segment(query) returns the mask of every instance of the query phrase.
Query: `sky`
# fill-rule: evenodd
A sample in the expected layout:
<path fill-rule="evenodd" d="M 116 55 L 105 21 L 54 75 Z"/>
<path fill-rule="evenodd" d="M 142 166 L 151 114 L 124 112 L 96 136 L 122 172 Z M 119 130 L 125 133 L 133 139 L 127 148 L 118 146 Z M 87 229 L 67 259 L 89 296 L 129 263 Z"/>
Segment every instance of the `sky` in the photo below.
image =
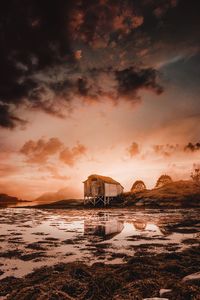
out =
<path fill-rule="evenodd" d="M 200 165 L 200 23 L 199 15 L 200 2 L 194 0 L 44 0 L 11 0 L 0 3 L 0 63 L 1 67 L 0 80 L 0 193 L 4 193 L 24 199 L 34 199 L 45 193 L 66 190 L 66 197 L 83 197 L 83 182 L 90 174 L 99 174 L 112 177 L 124 186 L 125 191 L 129 191 L 135 180 L 143 180 L 148 188 L 153 188 L 159 176 L 168 173 L 174 180 L 189 179 L 192 169 Z"/>

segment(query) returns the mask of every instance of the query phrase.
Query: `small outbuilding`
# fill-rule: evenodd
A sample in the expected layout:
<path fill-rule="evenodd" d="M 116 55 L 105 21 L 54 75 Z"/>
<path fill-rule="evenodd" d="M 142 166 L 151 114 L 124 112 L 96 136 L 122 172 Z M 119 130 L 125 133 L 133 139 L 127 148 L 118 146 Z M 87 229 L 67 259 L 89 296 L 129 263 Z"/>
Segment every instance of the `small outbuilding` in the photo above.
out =
<path fill-rule="evenodd" d="M 137 182 L 136 180 L 132 186 L 131 191 L 133 193 L 139 192 L 145 190 L 146 190 L 146 186 L 144 182 L 141 180 L 137 180 Z"/>
<path fill-rule="evenodd" d="M 155 188 L 159 188 L 164 186 L 165 185 L 170 183 L 173 182 L 171 177 L 169 175 L 163 174 L 165 175 L 162 175 L 158 178 Z"/>
<path fill-rule="evenodd" d="M 98 204 L 97 203 L 102 201 L 105 205 L 109 204 L 111 199 L 117 197 L 123 193 L 123 186 L 118 182 L 110 177 L 94 174 L 88 177 L 83 183 L 84 183 L 84 203 L 86 203 L 90 202 L 94 205 Z"/>

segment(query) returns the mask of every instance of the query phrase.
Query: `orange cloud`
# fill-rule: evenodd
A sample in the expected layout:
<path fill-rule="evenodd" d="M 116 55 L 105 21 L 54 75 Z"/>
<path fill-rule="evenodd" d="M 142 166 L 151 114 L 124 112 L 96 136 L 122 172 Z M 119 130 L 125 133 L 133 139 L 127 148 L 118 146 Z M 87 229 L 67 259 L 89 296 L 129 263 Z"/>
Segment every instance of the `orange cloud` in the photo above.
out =
<path fill-rule="evenodd" d="M 69 166 L 73 167 L 76 161 L 76 160 L 86 153 L 86 148 L 85 146 L 81 144 L 77 144 L 76 146 L 71 149 L 67 147 L 61 152 L 59 157 L 61 161 L 62 161 Z"/>
<path fill-rule="evenodd" d="M 25 143 L 23 147 L 21 148 L 20 152 L 26 156 L 27 158 L 27 162 L 34 163 L 44 163 L 48 160 L 50 156 L 55 155 L 63 147 L 63 143 L 57 138 L 51 138 L 47 141 L 43 140 L 45 139 L 40 139 L 37 141 L 33 141 L 31 140 Z"/>
<path fill-rule="evenodd" d="M 46 141 L 46 140 L 42 138 L 37 141 L 33 141 L 31 140 L 25 143 L 21 149 L 20 152 L 26 156 L 27 158 L 26 162 L 36 164 L 43 164 L 47 163 L 50 158 L 56 155 L 59 159 L 61 161 L 71 167 L 75 165 L 76 160 L 86 153 L 86 147 L 83 145 L 78 143 L 77 145 L 72 148 L 67 147 L 57 138 L 50 138 L 50 139 Z M 51 166 L 46 166 L 46 167 L 51 174 L 56 178 L 60 177 L 60 179 L 64 179 L 57 171 L 57 169 Z"/>
<path fill-rule="evenodd" d="M 127 149 L 130 155 L 130 157 L 134 157 L 134 156 L 139 154 L 140 150 L 139 152 L 139 145 L 135 142 L 134 141 L 128 149 Z"/>
<path fill-rule="evenodd" d="M 143 16 L 141 16 L 133 15 L 130 11 L 126 10 L 128 11 L 124 11 L 123 14 L 119 15 L 116 15 L 113 19 L 113 26 L 114 30 L 120 30 L 123 32 L 128 34 L 131 30 L 136 28 L 142 25 L 144 20 Z"/>
<path fill-rule="evenodd" d="M 80 60 L 82 57 L 82 50 L 77 50 L 76 52 L 75 50 L 75 54 L 74 52 L 75 59 Z"/>

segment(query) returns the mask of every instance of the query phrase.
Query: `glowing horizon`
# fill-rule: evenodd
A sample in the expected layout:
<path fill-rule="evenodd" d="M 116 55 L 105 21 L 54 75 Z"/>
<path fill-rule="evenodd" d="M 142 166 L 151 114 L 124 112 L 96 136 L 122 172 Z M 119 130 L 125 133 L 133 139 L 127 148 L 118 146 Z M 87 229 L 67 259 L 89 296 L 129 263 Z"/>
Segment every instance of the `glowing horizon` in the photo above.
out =
<path fill-rule="evenodd" d="M 136 179 L 144 180 L 148 188 L 152 188 L 160 175 L 167 172 L 174 180 L 189 179 L 193 167 L 200 164 L 200 152 L 199 135 L 200 113 L 199 99 L 200 89 L 199 80 L 200 76 L 199 19 L 197 2 L 167 0 L 161 1 L 113 1 L 107 0 L 81 1 L 54 1 L 49 5 L 33 1 L 23 6 L 18 0 L 13 3 L 12 11 L 19 15 L 24 11 L 19 22 L 15 22 L 15 16 L 8 7 L 4 10 L 10 23 L 2 22 L 2 29 L 12 42 L 2 41 L 4 47 L 0 59 L 2 67 L 1 75 L 0 98 L 0 192 L 26 199 L 34 199 L 45 193 L 55 192 L 64 189 L 68 197 L 81 197 L 83 192 L 82 181 L 91 174 L 95 173 L 110 176 L 119 181 L 128 192 Z"/>

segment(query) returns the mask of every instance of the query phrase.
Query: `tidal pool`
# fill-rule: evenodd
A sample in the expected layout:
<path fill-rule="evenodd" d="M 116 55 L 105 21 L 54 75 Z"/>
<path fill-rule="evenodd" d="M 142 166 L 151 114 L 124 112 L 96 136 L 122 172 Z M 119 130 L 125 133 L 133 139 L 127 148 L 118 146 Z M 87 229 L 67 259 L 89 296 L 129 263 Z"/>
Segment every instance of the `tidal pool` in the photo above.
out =
<path fill-rule="evenodd" d="M 181 251 L 191 246 L 198 245 L 200 241 L 200 223 L 199 210 L 158 210 L 111 209 L 99 210 L 48 210 L 13 208 L 0 209 L 0 279 L 9 276 L 21 277 L 37 268 L 44 266 L 48 266 L 62 262 L 84 261 L 87 265 L 99 262 L 115 264 L 125 262 L 131 257 L 138 254 L 152 254 L 162 252 L 174 252 Z"/>

